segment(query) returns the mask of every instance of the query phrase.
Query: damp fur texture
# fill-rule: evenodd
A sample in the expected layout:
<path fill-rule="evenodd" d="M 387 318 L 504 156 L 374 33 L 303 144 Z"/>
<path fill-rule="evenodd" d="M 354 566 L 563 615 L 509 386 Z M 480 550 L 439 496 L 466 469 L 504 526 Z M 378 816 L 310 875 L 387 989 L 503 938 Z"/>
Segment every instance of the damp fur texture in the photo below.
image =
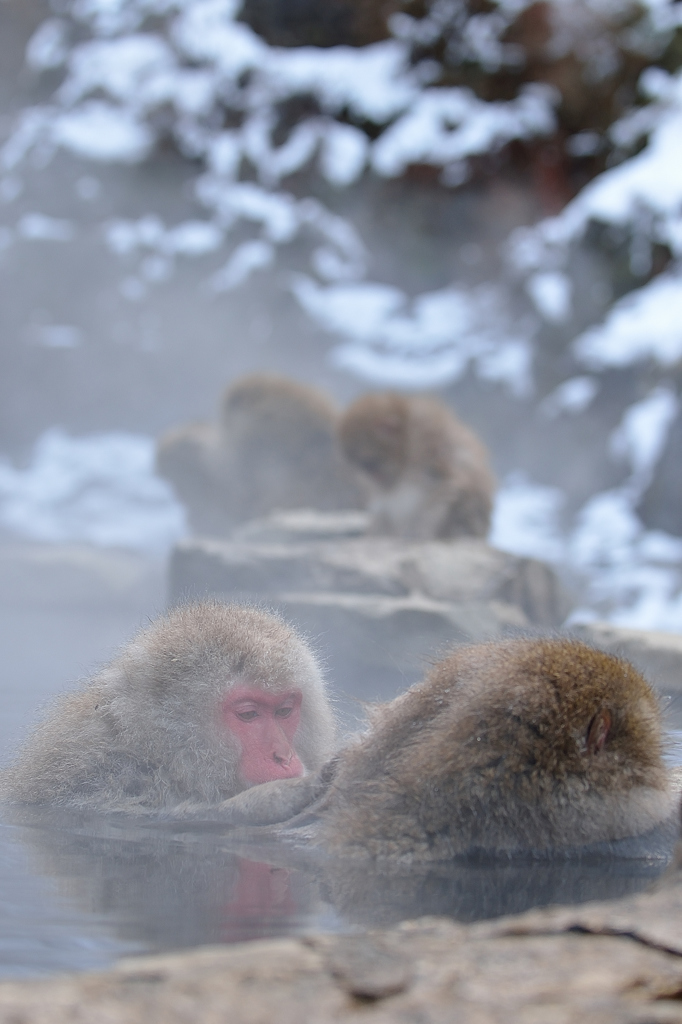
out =
<path fill-rule="evenodd" d="M 29 738 L 15 763 L 2 775 L 2 795 L 15 801 L 126 810 L 170 808 L 185 801 L 213 805 L 247 788 L 238 775 L 239 744 L 220 724 L 219 707 L 234 682 L 251 682 L 275 694 L 298 688 L 303 694 L 300 723 L 295 737 L 296 751 L 307 772 L 315 773 L 332 753 L 334 737 L 334 719 L 319 666 L 308 644 L 281 618 L 256 608 L 204 602 L 176 608 L 140 632 L 107 667 L 92 678 L 81 690 L 63 696 Z"/>
<path fill-rule="evenodd" d="M 340 429 L 341 444 L 347 459 L 357 470 L 366 490 L 375 532 L 416 540 L 445 539 L 466 536 L 484 537 L 488 533 L 495 485 L 486 448 L 480 439 L 441 402 L 434 398 L 385 392 L 367 394 L 352 404 L 341 418 Z"/>
<path fill-rule="evenodd" d="M 346 854 L 410 860 L 442 860 L 473 851 L 507 852 L 563 850 L 645 834 L 674 814 L 675 800 L 663 759 L 662 723 L 658 701 L 647 682 L 631 664 L 571 639 L 520 639 L 460 648 L 436 665 L 426 680 L 392 702 L 377 709 L 369 731 L 338 756 L 335 776 L 320 812 L 319 841 L 329 849 Z M 603 748 L 589 743 L 593 723 L 607 712 L 611 724 Z"/>

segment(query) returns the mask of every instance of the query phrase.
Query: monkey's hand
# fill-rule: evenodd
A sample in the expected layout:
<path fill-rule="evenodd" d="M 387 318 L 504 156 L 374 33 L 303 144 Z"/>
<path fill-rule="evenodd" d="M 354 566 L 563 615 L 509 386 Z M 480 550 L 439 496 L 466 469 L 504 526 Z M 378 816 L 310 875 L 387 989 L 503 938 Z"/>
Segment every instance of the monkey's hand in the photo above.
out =
<path fill-rule="evenodd" d="M 300 813 L 321 796 L 328 784 L 327 779 L 321 774 L 292 779 L 283 779 L 257 785 L 221 803 L 216 809 L 217 814 L 224 823 L 236 825 L 267 825 L 281 823 Z"/>

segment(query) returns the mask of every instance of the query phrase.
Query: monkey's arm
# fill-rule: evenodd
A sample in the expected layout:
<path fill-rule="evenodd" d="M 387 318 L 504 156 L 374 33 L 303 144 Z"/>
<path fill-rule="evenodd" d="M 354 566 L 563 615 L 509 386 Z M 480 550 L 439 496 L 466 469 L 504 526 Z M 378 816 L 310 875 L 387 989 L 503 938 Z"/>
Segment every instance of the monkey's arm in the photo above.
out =
<path fill-rule="evenodd" d="M 186 802 L 163 814 L 164 818 L 217 822 L 237 826 L 257 826 L 283 823 L 304 811 L 324 794 L 330 781 L 326 764 L 319 773 L 301 778 L 278 780 L 257 785 L 217 804 L 199 804 Z"/>
<path fill-rule="evenodd" d="M 333 756 L 316 774 L 296 779 L 277 780 L 255 786 L 222 803 L 219 807 L 220 819 L 235 825 L 268 825 L 286 822 L 312 807 L 326 794 L 337 772 L 338 758 Z"/>
<path fill-rule="evenodd" d="M 281 823 L 302 812 L 323 793 L 327 784 L 320 774 L 301 778 L 278 780 L 257 785 L 220 804 L 216 810 L 221 820 L 233 825 L 267 825 Z"/>

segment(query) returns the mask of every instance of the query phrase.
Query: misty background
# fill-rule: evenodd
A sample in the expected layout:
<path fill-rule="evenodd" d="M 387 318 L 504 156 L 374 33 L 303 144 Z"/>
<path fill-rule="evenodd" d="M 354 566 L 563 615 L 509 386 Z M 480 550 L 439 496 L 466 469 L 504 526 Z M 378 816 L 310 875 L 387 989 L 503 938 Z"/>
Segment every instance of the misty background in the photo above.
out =
<path fill-rule="evenodd" d="M 680 5 L 612 2 L 376 3 L 342 0 L 320 10 L 313 4 L 188 0 L 1 0 L 0 257 L 1 270 L 0 523 L 6 537 L 51 543 L 85 543 L 161 557 L 184 531 L 183 510 L 153 470 L 154 437 L 172 424 L 213 415 L 224 385 L 250 370 L 271 369 L 323 387 L 344 404 L 370 386 L 436 390 L 481 434 L 491 451 L 500 486 L 491 540 L 501 548 L 550 560 L 576 595 L 575 619 L 604 618 L 622 625 L 681 630 L 682 511 L 679 466 L 680 286 Z"/>
<path fill-rule="evenodd" d="M 490 543 L 552 564 L 574 599 L 570 622 L 602 620 L 625 626 L 682 633 L 682 501 L 680 388 L 682 384 L 682 4 L 667 0 L 404 0 L 24 0 L 0 0 L 0 748 L 7 759 L 41 705 L 90 674 L 166 603 L 166 565 L 173 544 L 187 534 L 186 512 L 153 467 L 156 437 L 177 423 L 213 418 L 225 386 L 252 370 L 279 372 L 325 389 L 342 407 L 369 388 L 429 391 L 441 396 L 487 442 L 499 483 Z M 248 867 L 211 845 L 183 850 L 152 837 L 84 840 L 62 828 L 22 829 L 4 823 L 0 851 L 1 954 L 9 973 L 101 966 L 120 954 L 171 942 L 223 941 L 339 924 L 316 884 L 294 874 L 301 892 L 263 925 L 263 906 L 245 922 L 213 918 Z M 547 900 L 610 892 L 599 872 L 585 889 L 583 878 L 549 883 Z M 504 900 L 517 884 L 501 880 Z"/>

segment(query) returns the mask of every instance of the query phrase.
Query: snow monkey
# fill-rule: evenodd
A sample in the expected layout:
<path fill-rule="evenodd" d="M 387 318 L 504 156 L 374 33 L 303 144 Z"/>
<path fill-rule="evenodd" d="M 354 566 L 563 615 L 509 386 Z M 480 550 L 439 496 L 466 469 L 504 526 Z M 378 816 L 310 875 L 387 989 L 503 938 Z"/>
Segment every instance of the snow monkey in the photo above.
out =
<path fill-rule="evenodd" d="M 434 398 L 386 392 L 367 394 L 351 404 L 342 417 L 340 425 L 341 445 L 348 460 L 355 467 L 366 490 L 375 531 L 415 540 L 444 539 L 462 536 L 485 536 L 488 531 L 495 484 L 484 445 L 443 403 Z"/>
<path fill-rule="evenodd" d="M 502 854 L 563 852 L 651 834 L 661 825 L 673 835 L 677 826 L 676 801 L 662 757 L 662 721 L 657 699 L 646 681 L 629 663 L 572 639 L 535 639 L 523 638 L 459 648 L 435 666 L 425 680 L 390 703 L 376 709 L 368 732 L 344 750 L 322 771 L 328 782 L 305 808 L 305 791 L 297 782 L 273 783 L 230 801 L 234 823 L 274 821 L 277 791 L 286 812 L 307 811 L 299 820 L 316 843 L 341 854 L 436 862 L 479 851 Z M 295 832 L 295 817 L 285 827 L 287 835 Z"/>
<path fill-rule="evenodd" d="M 223 535 L 238 523 L 270 512 L 274 509 L 311 508 L 337 510 L 362 507 L 361 494 L 352 471 L 343 458 L 337 436 L 338 411 L 326 395 L 316 389 L 277 375 L 255 374 L 236 381 L 224 394 L 218 424 L 191 424 L 174 429 L 160 439 L 157 452 L 157 470 L 172 483 L 188 509 L 194 530 Z"/>
<path fill-rule="evenodd" d="M 308 644 L 277 616 L 252 607 L 206 602 L 176 608 L 143 630 L 81 690 L 62 697 L 27 742 L 14 765 L 3 774 L 2 794 L 16 801 L 123 810 L 166 809 L 183 802 L 212 805 L 265 781 L 297 778 L 318 771 L 332 753 L 334 721 L 320 670 Z"/>

